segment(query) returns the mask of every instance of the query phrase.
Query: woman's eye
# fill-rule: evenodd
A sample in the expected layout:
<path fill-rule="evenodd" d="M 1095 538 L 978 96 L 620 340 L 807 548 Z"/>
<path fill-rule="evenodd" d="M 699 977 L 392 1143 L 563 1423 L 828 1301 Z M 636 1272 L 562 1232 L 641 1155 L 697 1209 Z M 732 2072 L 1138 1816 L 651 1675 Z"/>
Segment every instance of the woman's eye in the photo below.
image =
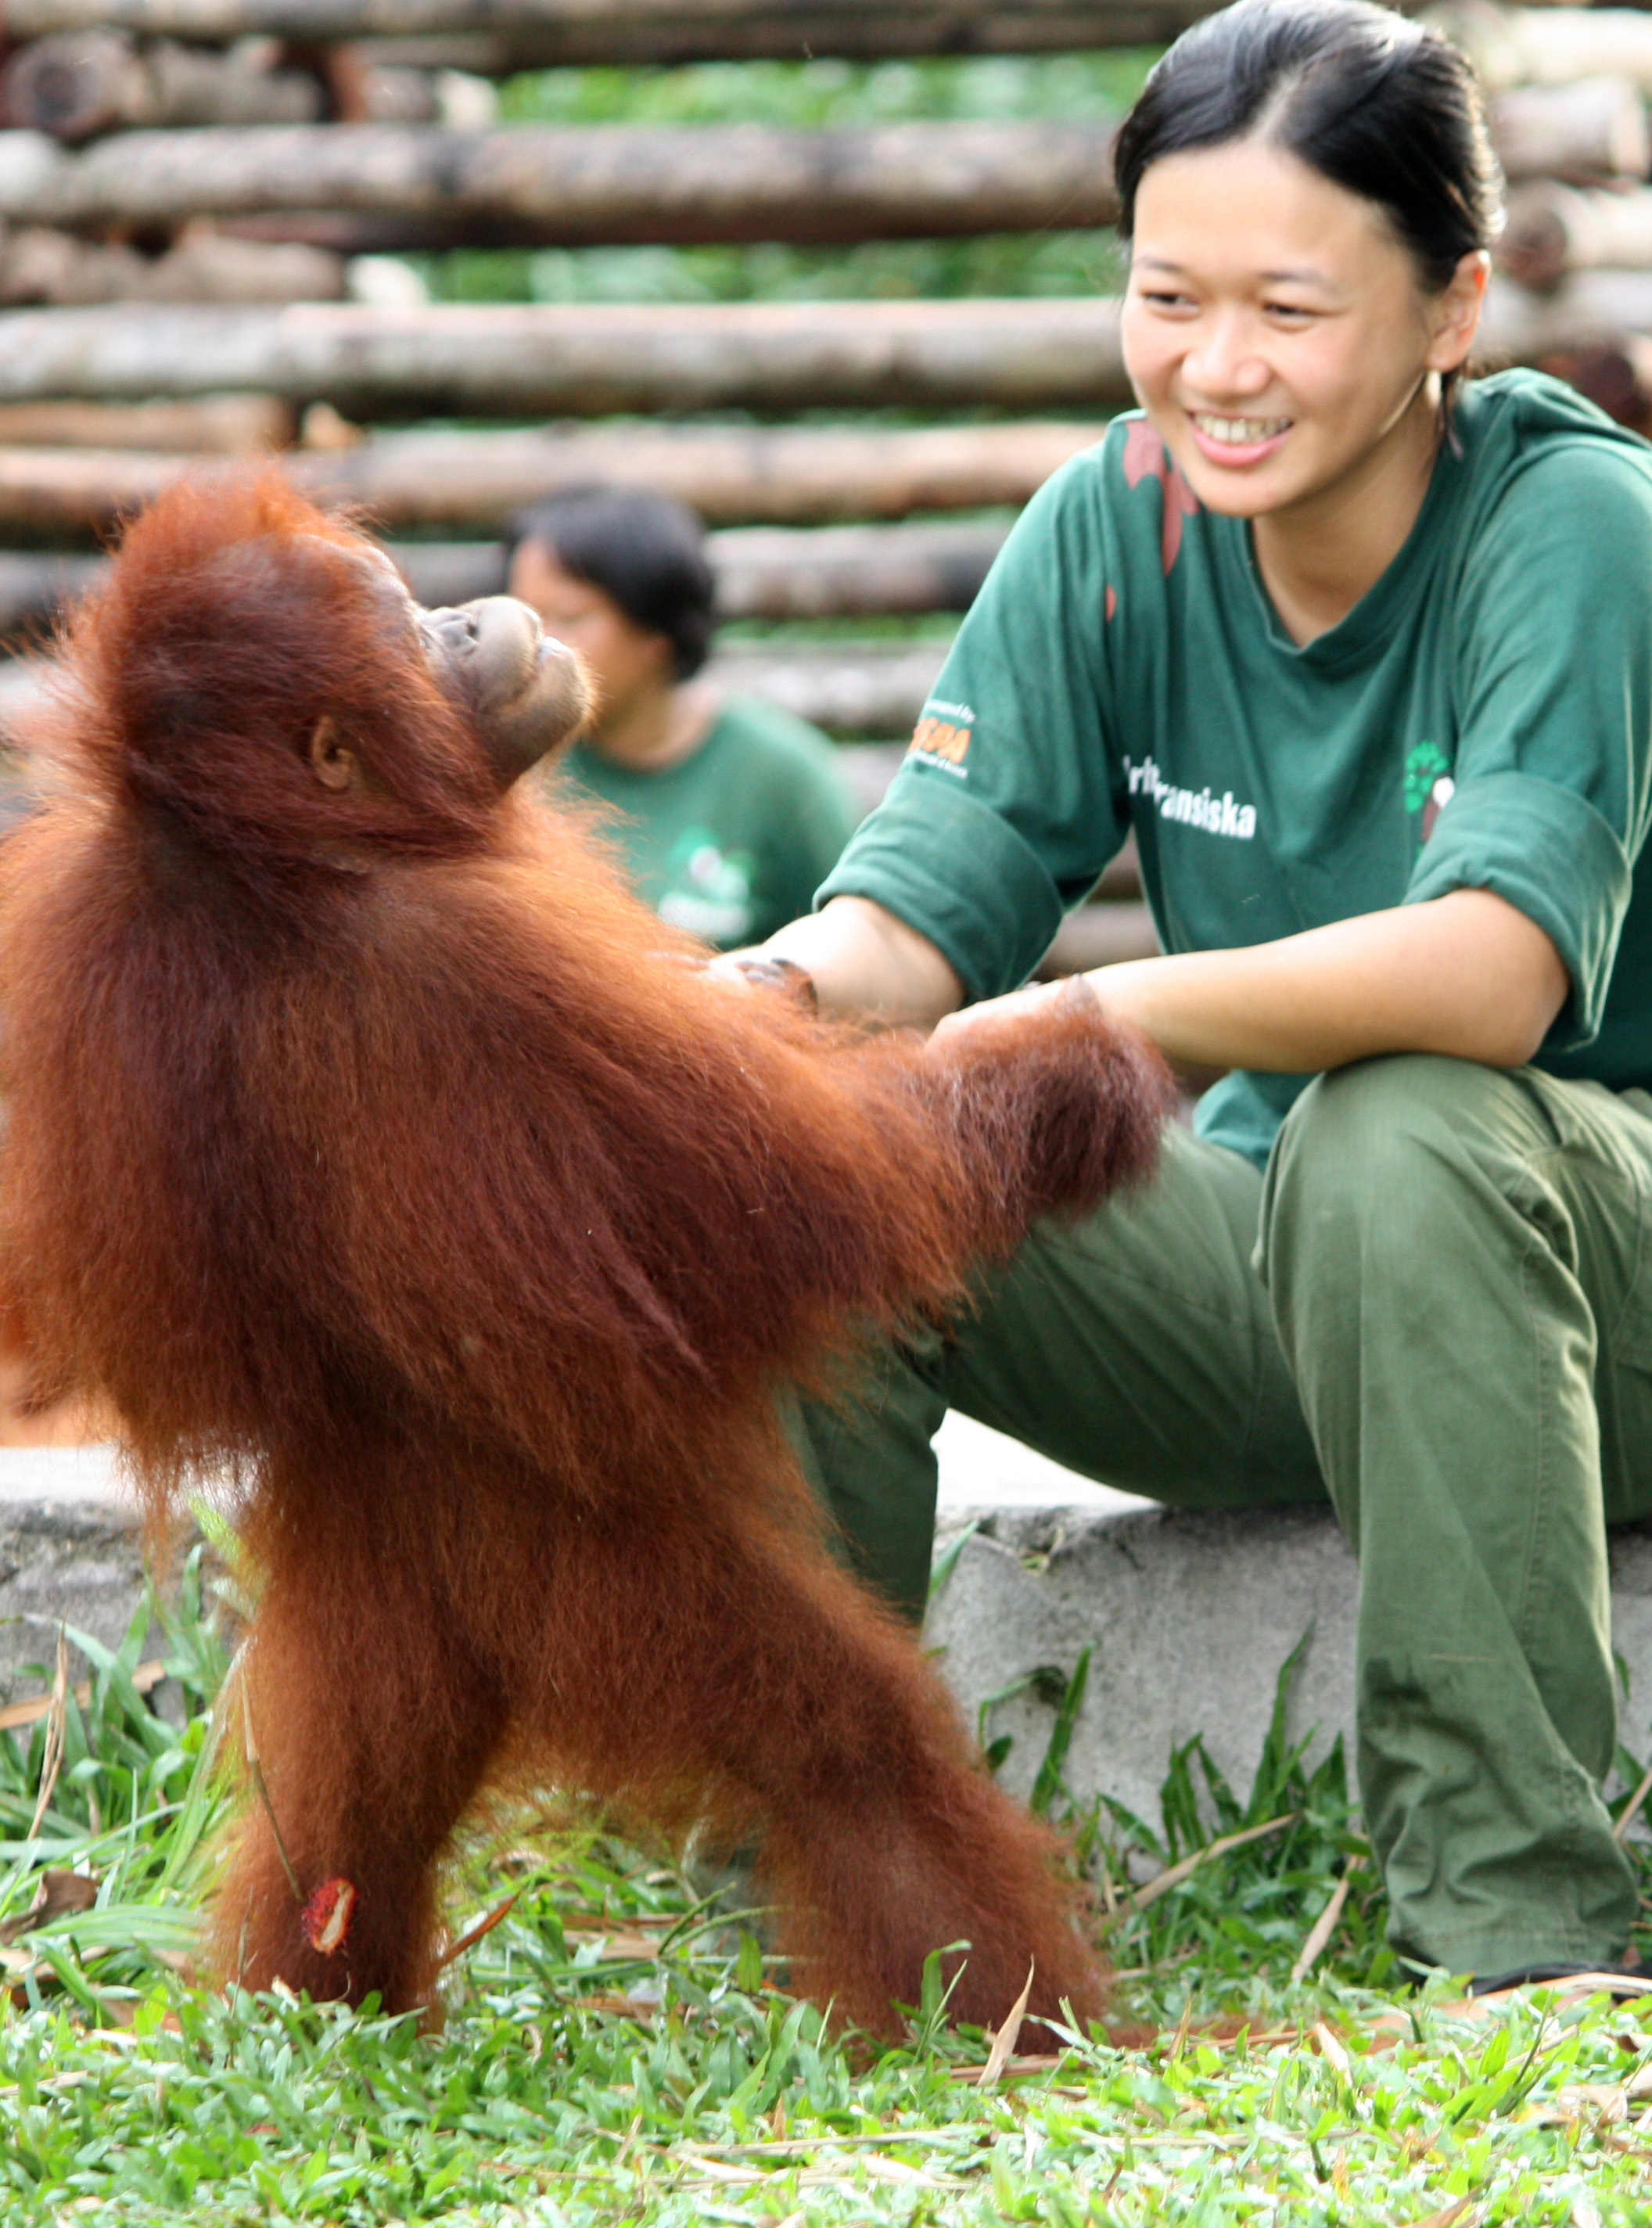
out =
<path fill-rule="evenodd" d="M 1305 305 L 1279 302 L 1268 302 L 1263 306 L 1270 316 L 1298 323 L 1310 320 L 1317 313 Z"/>
<path fill-rule="evenodd" d="M 1169 310 L 1181 310 L 1193 308 L 1192 297 L 1172 291 L 1142 287 L 1139 291 L 1141 299 L 1156 308 Z"/>

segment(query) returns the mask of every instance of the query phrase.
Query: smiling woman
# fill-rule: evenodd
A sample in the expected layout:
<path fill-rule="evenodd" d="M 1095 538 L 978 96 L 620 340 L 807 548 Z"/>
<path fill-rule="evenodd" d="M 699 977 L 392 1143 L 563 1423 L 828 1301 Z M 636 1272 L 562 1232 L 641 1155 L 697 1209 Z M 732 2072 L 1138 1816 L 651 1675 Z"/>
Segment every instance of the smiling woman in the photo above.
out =
<path fill-rule="evenodd" d="M 1135 387 L 1200 501 L 1217 512 L 1254 519 L 1256 555 L 1274 605 L 1300 643 L 1338 623 L 1397 554 L 1416 518 L 1431 473 L 1443 417 L 1471 346 L 1500 219 L 1499 178 L 1467 66 L 1446 44 L 1354 15 L 1316 24 L 1290 11 L 1231 11 L 1177 49 L 1177 68 L 1156 74 L 1120 134 L 1116 156 L 1123 235 L 1133 244 L 1124 343 Z"/>
<path fill-rule="evenodd" d="M 1250 1506 L 1329 1496 L 1360 1552 L 1359 1771 L 1400 1954 L 1419 1964 L 1505 1978 L 1628 1956 L 1636 1893 L 1600 1793 L 1616 1739 L 1605 1527 L 1652 1511 L 1652 452 L 1556 382 L 1521 371 L 1464 384 L 1498 220 L 1497 178 L 1470 66 L 1439 34 L 1361 0 L 1245 0 L 1189 30 L 1157 66 L 1117 144 L 1130 269 L 1124 353 L 1140 405 L 1029 505 L 963 626 L 901 775 L 826 884 L 820 909 L 765 947 L 811 975 L 823 1008 L 968 1032 L 1050 996 L 1022 984 L 1060 920 L 1131 831 L 1166 953 L 1092 975 L 1095 996 L 1175 1058 L 1227 1069 L 1147 1188 L 1075 1229 L 1037 1235 L 949 1339 L 889 1354 L 860 1414 L 811 1420 L 822 1479 L 871 1572 L 895 1598 L 920 1602 L 935 1486 L 928 1439 L 950 1403 L 1097 1478 L 1184 1507 Z"/>
<path fill-rule="evenodd" d="M 1271 600 L 1294 640 L 1303 643 L 1341 621 L 1399 553 L 1418 513 L 1436 460 L 1445 380 L 1457 377 L 1471 342 L 1488 275 L 1484 251 L 1465 251 L 1437 293 L 1422 293 L 1381 210 L 1329 181 L 1277 144 L 1256 140 L 1173 155 L 1156 163 L 1131 198 L 1137 243 L 1124 313 L 1126 347 L 1136 388 L 1196 499 L 1211 511 L 1252 520 L 1255 555 Z M 1213 194 L 1220 196 L 1237 228 L 1213 234 L 1206 221 Z M 1303 240 L 1314 242 L 1315 260 L 1293 266 L 1284 259 Z"/>

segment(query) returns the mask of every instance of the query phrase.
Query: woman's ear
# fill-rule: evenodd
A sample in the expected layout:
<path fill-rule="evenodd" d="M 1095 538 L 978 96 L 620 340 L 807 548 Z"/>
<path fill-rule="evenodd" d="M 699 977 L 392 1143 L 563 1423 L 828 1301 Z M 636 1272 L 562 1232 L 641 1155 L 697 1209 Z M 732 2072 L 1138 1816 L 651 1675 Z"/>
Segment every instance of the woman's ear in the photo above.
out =
<path fill-rule="evenodd" d="M 317 780 L 330 791 L 342 792 L 363 785 L 356 752 L 346 745 L 337 723 L 331 714 L 323 714 L 317 720 L 309 743 L 306 759 Z"/>
<path fill-rule="evenodd" d="M 649 630 L 647 640 L 647 656 L 661 678 L 668 682 L 675 681 L 680 652 L 676 643 L 669 635 Z"/>
<path fill-rule="evenodd" d="M 1490 270 L 1490 254 L 1482 249 L 1464 253 L 1447 286 L 1429 303 L 1431 340 L 1426 357 L 1427 368 L 1440 374 L 1460 369 L 1470 354 L 1484 304 Z"/>

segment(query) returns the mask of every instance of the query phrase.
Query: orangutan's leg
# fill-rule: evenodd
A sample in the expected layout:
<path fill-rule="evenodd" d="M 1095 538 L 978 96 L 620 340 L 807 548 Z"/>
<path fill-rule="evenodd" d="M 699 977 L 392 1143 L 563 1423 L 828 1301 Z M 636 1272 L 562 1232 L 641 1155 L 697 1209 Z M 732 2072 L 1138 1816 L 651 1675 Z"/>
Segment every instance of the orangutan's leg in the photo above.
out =
<path fill-rule="evenodd" d="M 605 1793 L 695 1779 L 727 1795 L 729 1823 L 758 1828 L 764 1846 L 759 1876 L 775 1900 L 778 1946 L 793 1961 L 795 1984 L 855 2022 L 887 2032 L 892 2002 L 917 2003 L 929 1953 L 967 1941 L 969 1955 L 944 1960 L 948 1979 L 964 1966 L 950 2001 L 953 2018 L 996 2026 L 1036 1965 L 1031 2008 L 1057 2015 L 1065 1997 L 1081 2018 L 1100 2009 L 1100 1969 L 1075 1928 L 1075 1895 L 1059 1878 L 1060 1844 L 989 1778 L 941 1682 L 911 1639 L 811 1543 L 769 1529 L 701 1522 L 662 1517 L 622 1538 L 608 1529 L 589 1571 L 570 1556 L 558 1577 L 578 1597 L 573 1617 L 555 1618 L 560 1696 L 581 1691 L 602 1702 L 584 1729 L 582 1767 Z M 599 1599 L 621 1610 L 606 1628 L 592 1610 Z M 565 1636 L 578 1635 L 579 1660 L 560 1653 Z"/>
<path fill-rule="evenodd" d="M 214 1956 L 223 1978 L 261 1989 L 278 1979 L 318 1999 L 379 1997 L 395 2012 L 428 2002 L 436 1975 L 435 1863 L 478 1785 L 503 1727 L 502 1697 L 431 1585 L 403 1554 L 354 1551 L 330 1526 L 324 1552 L 276 1548 L 235 1701 L 247 1713 L 231 1738 L 250 1730 L 258 1760 L 214 1924 Z M 341 1879 L 355 1891 L 344 1939 L 330 1952 L 308 1939 L 303 1900 Z"/>

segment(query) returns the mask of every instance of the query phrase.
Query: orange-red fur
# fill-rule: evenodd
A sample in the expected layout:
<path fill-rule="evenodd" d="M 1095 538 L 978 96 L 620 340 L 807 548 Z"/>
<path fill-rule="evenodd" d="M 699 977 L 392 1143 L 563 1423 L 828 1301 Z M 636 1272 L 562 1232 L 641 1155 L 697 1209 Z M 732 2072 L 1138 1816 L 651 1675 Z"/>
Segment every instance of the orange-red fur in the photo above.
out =
<path fill-rule="evenodd" d="M 495 794 L 478 740 L 363 588 L 349 534 L 271 481 L 180 490 L 132 528 L 107 589 L 66 644 L 67 682 L 43 741 L 67 768 L 60 795 L 9 844 L 0 903 L 7 1114 L 0 1232 L 47 1393 L 112 1400 L 150 1512 L 162 1518 L 187 1480 L 230 1470 L 265 1585 L 246 1669 L 246 1698 L 273 1808 L 304 1893 L 341 1874 L 361 1892 L 343 1951 L 311 1950 L 263 1810 L 247 1808 L 215 1923 L 226 1973 L 402 2007 L 429 2000 L 439 1948 L 434 1871 L 466 1807 L 506 1774 L 582 1787 L 624 1816 L 761 1836 L 763 1873 L 799 1984 L 875 2028 L 917 1995 L 927 1952 L 970 1941 L 954 2014 L 996 2021 L 1036 1961 L 1034 2011 L 1097 2010 L 1100 1987 L 1049 1836 L 986 1777 L 943 1687 L 908 1635 L 834 1565 L 774 1412 L 778 1386 L 811 1382 L 862 1331 L 956 1305 L 974 1259 L 1007 1252 L 1036 1213 L 1087 1203 L 1150 1162 L 1163 1088 L 1156 1065 L 1083 998 L 953 1057 L 807 1021 L 774 995 L 730 988 L 627 894 L 573 813 Z M 322 713 L 344 724 L 375 783 L 362 794 L 317 787 L 304 752 Z"/>

